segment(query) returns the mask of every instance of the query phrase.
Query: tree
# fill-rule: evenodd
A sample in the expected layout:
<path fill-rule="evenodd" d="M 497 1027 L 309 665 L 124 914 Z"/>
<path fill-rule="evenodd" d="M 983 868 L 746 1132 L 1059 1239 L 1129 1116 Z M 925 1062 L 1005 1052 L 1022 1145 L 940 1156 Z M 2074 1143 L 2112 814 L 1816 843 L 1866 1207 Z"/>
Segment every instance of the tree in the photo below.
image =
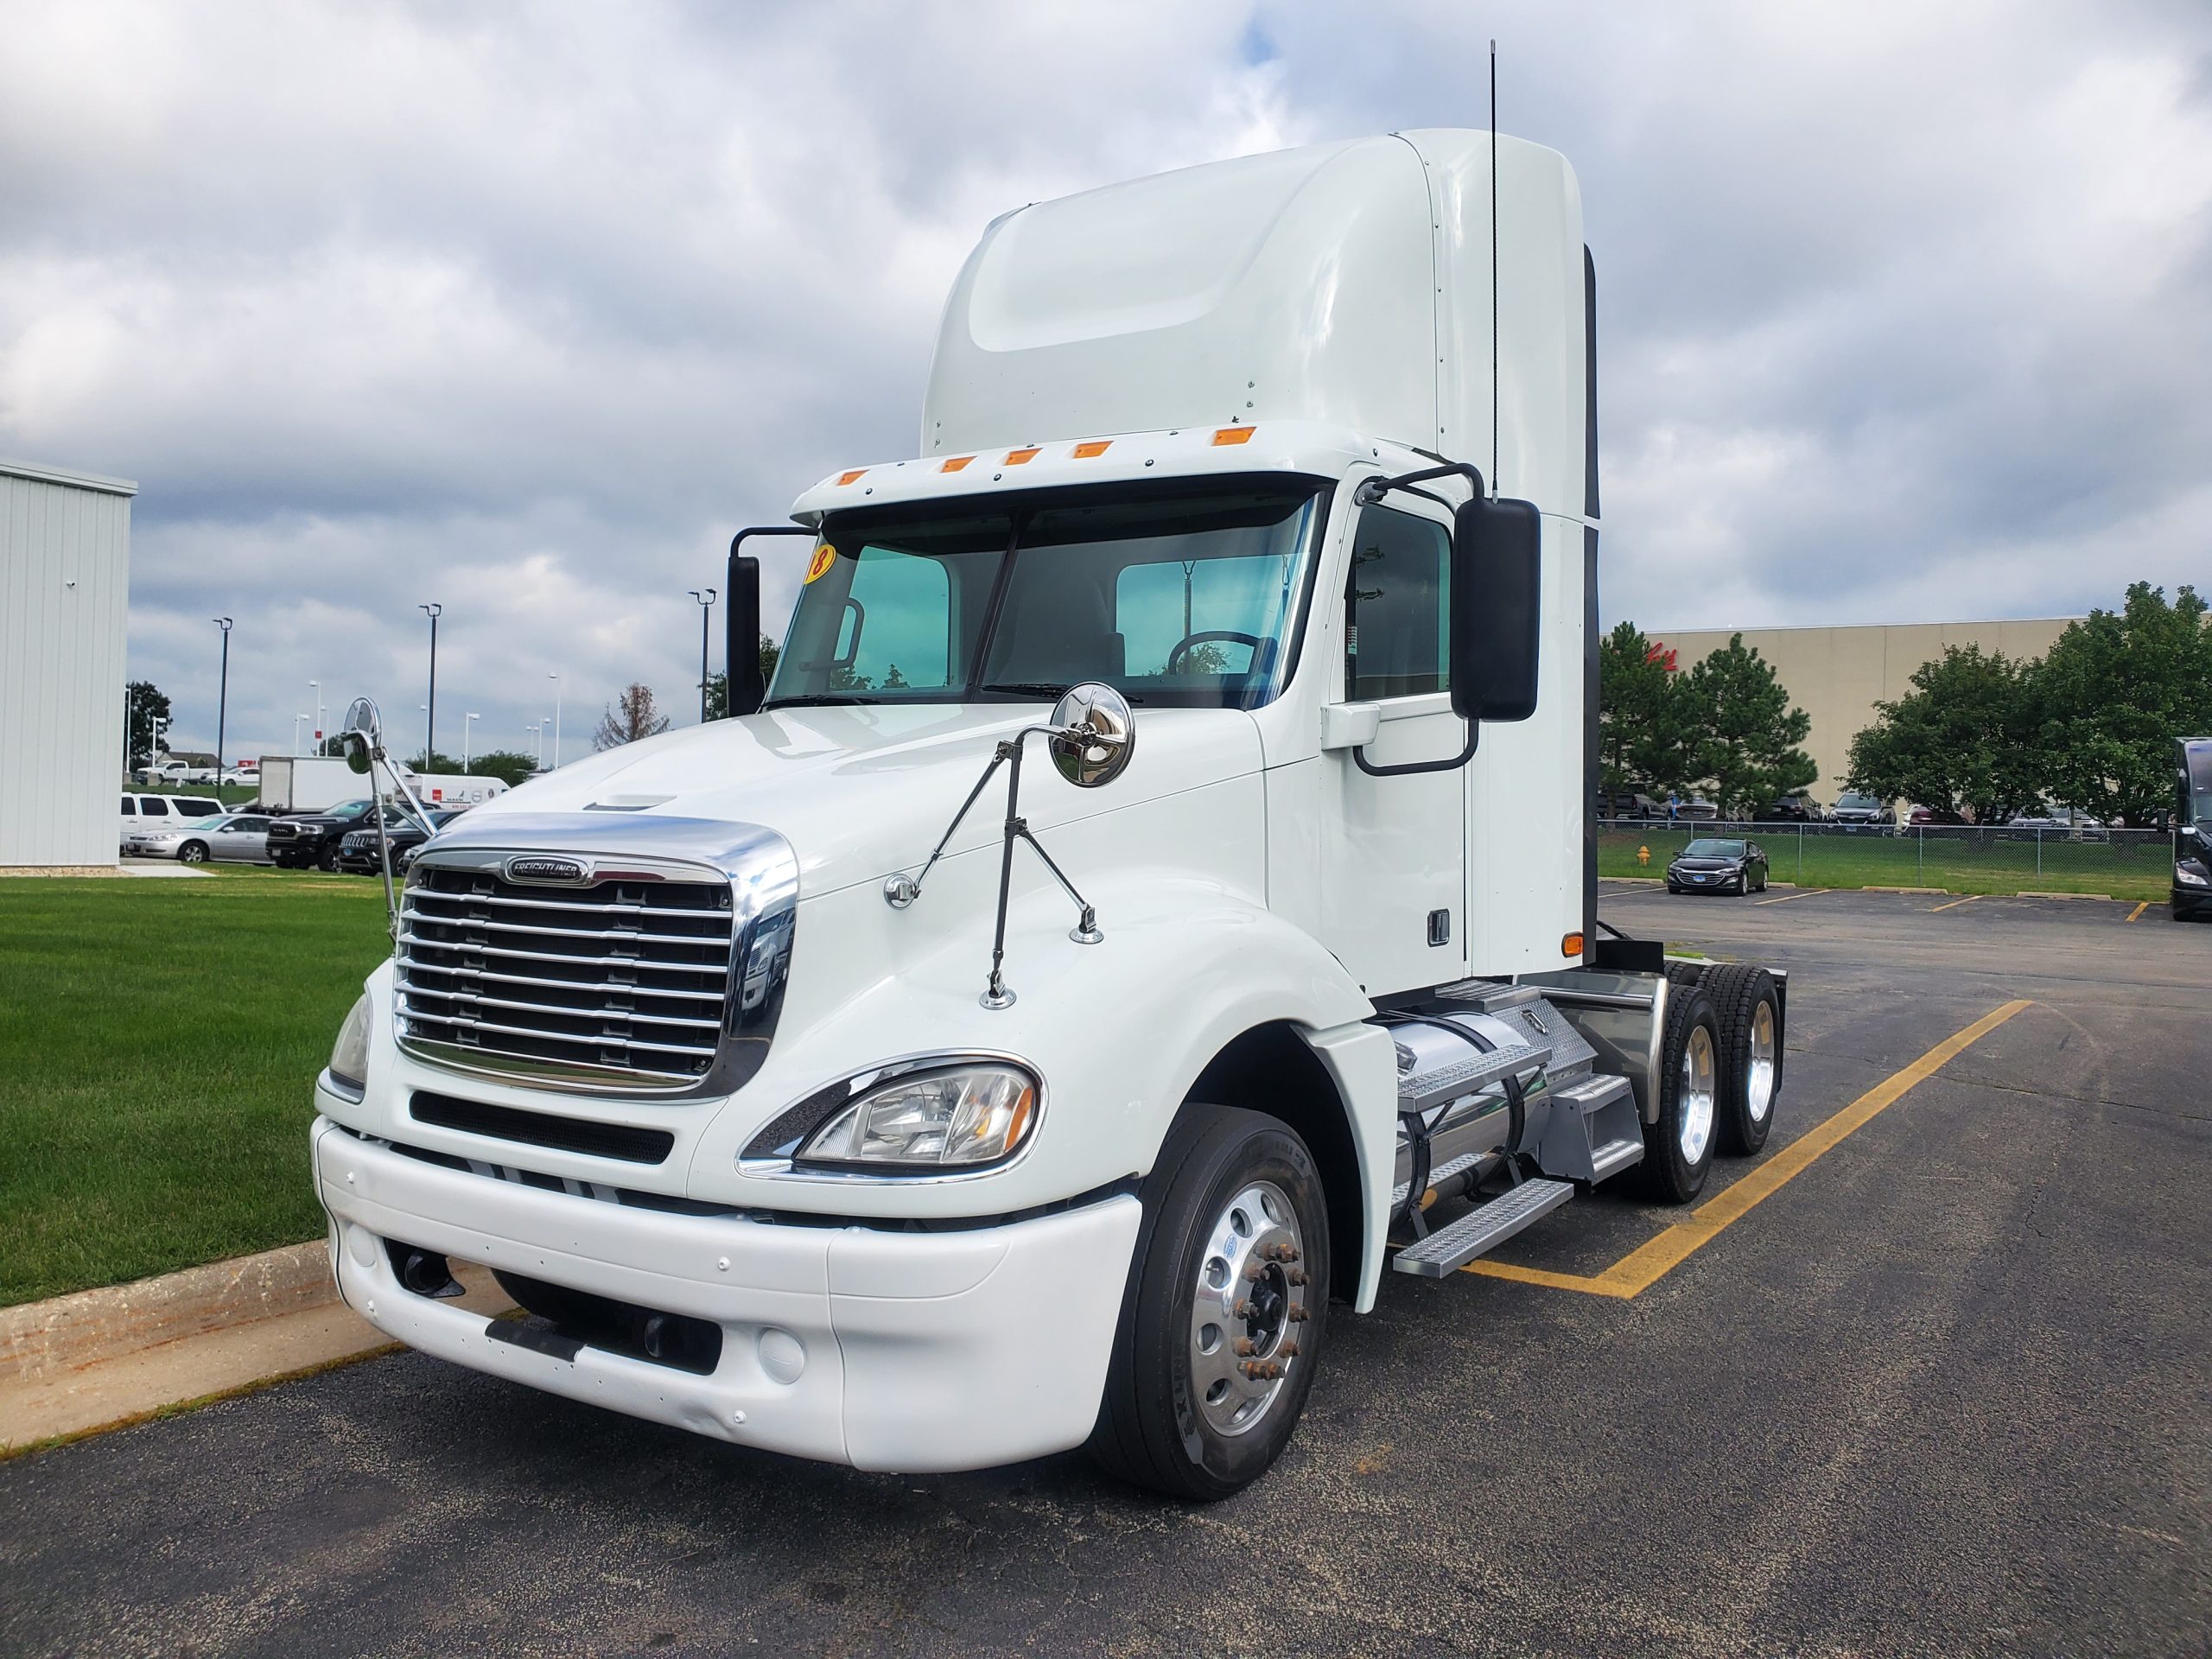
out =
<path fill-rule="evenodd" d="M 1853 737 L 1847 780 L 1849 786 L 1884 799 L 1901 798 L 1964 814 L 1978 823 L 2000 823 L 2036 801 L 2043 791 L 2027 681 L 2027 664 L 1972 645 L 1947 647 L 1942 657 L 1923 664 L 1910 676 L 1914 690 L 1898 700 L 1875 703 L 1877 721 Z"/>
<path fill-rule="evenodd" d="M 658 713 L 652 691 L 641 683 L 632 683 L 613 703 L 607 706 L 594 737 L 594 748 L 603 751 L 665 732 L 671 723 L 668 717 Z"/>
<path fill-rule="evenodd" d="M 512 786 L 518 785 L 533 775 L 537 769 L 535 755 L 519 751 L 497 750 L 474 757 L 467 769 L 470 773 L 494 777 Z"/>
<path fill-rule="evenodd" d="M 2069 625 L 2045 657 L 2026 674 L 2044 788 L 2057 803 L 2133 827 L 2146 826 L 2171 802 L 2172 739 L 2212 729 L 2212 631 L 2207 631 L 2207 602 L 2185 584 L 2169 604 L 2161 588 L 2140 581 L 2129 586 L 2120 612 L 2097 611 Z"/>
<path fill-rule="evenodd" d="M 1691 760 L 1673 653 L 1651 641 L 1630 621 L 1623 620 L 1600 643 L 1599 748 L 1602 785 L 1609 791 L 1676 787 L 1689 780 Z"/>
<path fill-rule="evenodd" d="M 154 722 L 157 718 L 166 721 L 171 712 L 170 699 L 150 682 L 137 681 L 126 683 L 126 743 L 125 770 L 133 770 L 150 765 L 154 758 Z"/>
<path fill-rule="evenodd" d="M 1810 731 L 1810 715 L 1792 705 L 1772 666 L 1737 632 L 1726 645 L 1693 666 L 1675 690 L 1683 722 L 1690 731 L 1693 774 L 1707 785 L 1725 817 L 1753 817 L 1774 799 L 1813 783 L 1818 766 L 1800 747 Z"/>
<path fill-rule="evenodd" d="M 729 707 L 727 671 L 719 671 L 709 676 L 706 702 L 706 718 L 710 721 L 728 717 Z M 761 681 L 764 685 L 772 683 L 780 653 L 779 645 L 766 635 L 761 635 L 759 643 L 759 661 Z"/>

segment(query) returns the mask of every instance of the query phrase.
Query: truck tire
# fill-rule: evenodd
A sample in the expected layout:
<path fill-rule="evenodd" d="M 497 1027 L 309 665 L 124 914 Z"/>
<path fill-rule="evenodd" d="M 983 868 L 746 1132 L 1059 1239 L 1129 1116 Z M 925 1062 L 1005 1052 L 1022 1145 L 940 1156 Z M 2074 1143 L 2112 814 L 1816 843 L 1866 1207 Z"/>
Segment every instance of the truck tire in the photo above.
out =
<path fill-rule="evenodd" d="M 1718 1150 L 1724 1156 L 1745 1156 L 1758 1154 L 1768 1138 L 1781 1086 L 1783 1060 L 1779 999 L 1772 977 L 1764 969 L 1752 964 L 1729 964 L 1715 969 L 1704 983 L 1715 1008 L 1720 1065 L 1717 1122 Z"/>
<path fill-rule="evenodd" d="M 338 850 L 334 847 L 325 847 L 315 857 L 315 861 L 318 869 L 326 874 L 334 874 L 340 870 Z"/>
<path fill-rule="evenodd" d="M 1642 1126 L 1647 1151 L 1640 1167 L 1645 1192 L 1659 1202 L 1684 1205 L 1700 1192 L 1714 1155 L 1721 1053 L 1713 1001 L 1704 988 L 1675 982 L 1670 988 L 1662 1039 L 1657 1121 Z"/>
<path fill-rule="evenodd" d="M 1325 1191 L 1309 1149 L 1282 1122 L 1253 1111 L 1195 1103 L 1188 1106 L 1141 1190 L 1144 1211 L 1090 1452 L 1109 1471 L 1130 1483 L 1183 1501 L 1211 1502 L 1229 1497 L 1264 1474 L 1290 1439 L 1310 1389 L 1325 1331 L 1331 1259 Z"/>

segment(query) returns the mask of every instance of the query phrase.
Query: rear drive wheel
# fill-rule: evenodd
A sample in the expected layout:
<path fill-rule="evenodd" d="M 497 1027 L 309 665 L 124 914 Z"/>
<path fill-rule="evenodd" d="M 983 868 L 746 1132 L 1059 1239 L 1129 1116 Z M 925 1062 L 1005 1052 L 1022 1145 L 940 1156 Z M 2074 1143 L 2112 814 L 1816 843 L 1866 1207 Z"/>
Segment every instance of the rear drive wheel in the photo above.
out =
<path fill-rule="evenodd" d="M 1719 1047 L 1713 1005 L 1706 990 L 1676 982 L 1670 986 L 1662 1041 L 1657 1122 L 1642 1126 L 1647 1152 L 1641 1166 L 1646 1193 L 1664 1203 L 1688 1204 L 1701 1191 L 1713 1157 L 1719 1075 Z"/>
<path fill-rule="evenodd" d="M 1771 976 L 1763 967 L 1732 963 L 1714 970 L 1705 983 L 1715 1006 L 1720 1065 L 1718 1125 L 1719 1151 L 1728 1156 L 1751 1155 L 1762 1149 L 1770 1130 L 1782 1082 L 1783 1058 L 1778 992 Z"/>
<path fill-rule="evenodd" d="M 1177 1498 L 1207 1502 L 1229 1497 L 1265 1473 L 1289 1440 L 1310 1389 L 1324 1331 L 1330 1262 L 1326 1207 L 1319 1173 L 1303 1140 L 1280 1121 L 1248 1110 L 1192 1104 L 1143 1185 L 1144 1211 L 1091 1452 L 1107 1469 L 1129 1482 Z"/>
<path fill-rule="evenodd" d="M 208 856 L 208 850 L 205 844 L 196 842 L 187 842 L 180 847 L 177 855 L 180 863 L 196 864 L 205 862 Z"/>

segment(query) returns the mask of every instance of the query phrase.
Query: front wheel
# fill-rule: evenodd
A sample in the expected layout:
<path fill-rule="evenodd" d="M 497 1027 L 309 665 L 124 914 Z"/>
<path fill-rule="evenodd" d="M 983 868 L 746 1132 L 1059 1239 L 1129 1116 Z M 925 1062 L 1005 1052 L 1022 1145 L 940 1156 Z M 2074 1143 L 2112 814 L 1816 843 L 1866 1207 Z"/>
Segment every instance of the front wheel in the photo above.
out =
<path fill-rule="evenodd" d="M 181 847 L 177 855 L 180 862 L 189 864 L 205 863 L 208 857 L 208 850 L 204 844 L 194 842 L 188 842 Z"/>
<path fill-rule="evenodd" d="M 1264 1474 L 1289 1440 L 1309 1392 L 1324 1333 L 1331 1261 L 1325 1196 L 1311 1154 L 1301 1138 L 1280 1121 L 1252 1111 L 1192 1104 L 1143 1185 L 1145 1217 L 1135 1251 L 1091 1452 L 1109 1471 L 1132 1483 L 1181 1500 L 1211 1501 L 1229 1497 Z"/>
<path fill-rule="evenodd" d="M 339 859 L 337 851 L 334 849 L 326 849 L 318 855 L 315 860 L 316 866 L 322 873 L 334 874 L 339 871 Z"/>

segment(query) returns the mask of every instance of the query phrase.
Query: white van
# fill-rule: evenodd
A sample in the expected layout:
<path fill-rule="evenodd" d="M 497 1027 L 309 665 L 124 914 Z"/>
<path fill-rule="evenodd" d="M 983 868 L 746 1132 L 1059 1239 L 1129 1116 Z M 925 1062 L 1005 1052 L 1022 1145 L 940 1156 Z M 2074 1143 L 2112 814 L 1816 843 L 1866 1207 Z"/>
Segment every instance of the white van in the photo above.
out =
<path fill-rule="evenodd" d="M 226 810 L 219 800 L 210 798 L 162 794 L 124 792 L 120 797 L 119 851 L 129 852 L 129 839 L 135 831 L 171 828 L 181 821 L 213 817 Z"/>

